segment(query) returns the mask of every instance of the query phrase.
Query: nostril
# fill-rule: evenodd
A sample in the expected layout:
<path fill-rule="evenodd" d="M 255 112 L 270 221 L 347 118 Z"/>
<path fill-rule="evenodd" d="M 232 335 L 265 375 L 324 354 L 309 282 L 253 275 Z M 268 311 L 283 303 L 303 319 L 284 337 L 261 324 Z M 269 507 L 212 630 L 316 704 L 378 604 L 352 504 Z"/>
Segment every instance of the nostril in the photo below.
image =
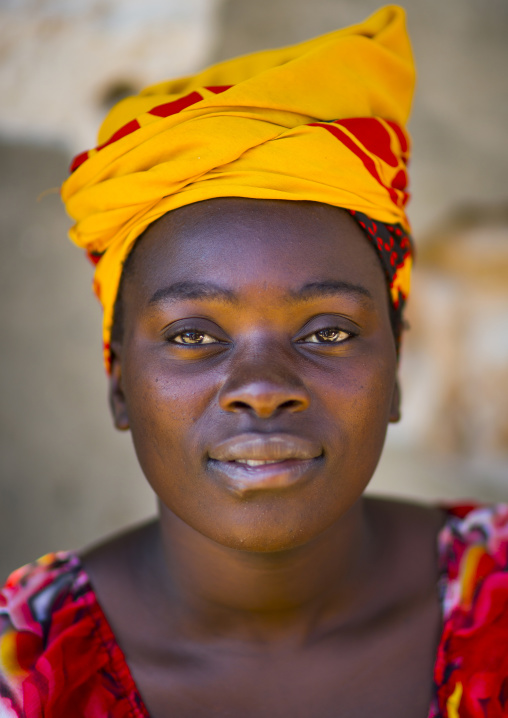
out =
<path fill-rule="evenodd" d="M 303 401 L 292 399 L 294 400 L 288 400 L 280 404 L 278 408 L 281 409 L 286 409 L 290 410 L 299 409 L 302 405 Z"/>
<path fill-rule="evenodd" d="M 230 406 L 230 410 L 236 411 L 248 410 L 252 408 L 250 404 L 246 402 L 240 401 L 237 400 L 230 403 L 229 408 Z"/>

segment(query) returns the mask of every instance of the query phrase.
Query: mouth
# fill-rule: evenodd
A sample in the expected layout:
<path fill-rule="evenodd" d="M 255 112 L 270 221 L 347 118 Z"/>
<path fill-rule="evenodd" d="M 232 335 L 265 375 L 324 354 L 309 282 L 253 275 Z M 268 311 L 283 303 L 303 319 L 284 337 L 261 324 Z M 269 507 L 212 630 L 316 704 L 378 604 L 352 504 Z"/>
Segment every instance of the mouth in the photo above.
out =
<path fill-rule="evenodd" d="M 225 485 L 228 490 L 237 495 L 243 496 L 256 491 L 288 488 L 307 479 L 323 458 L 323 450 L 320 444 L 311 440 L 284 434 L 243 434 L 220 443 L 209 451 L 208 466 L 218 480 Z"/>
<path fill-rule="evenodd" d="M 236 459 L 235 462 L 241 464 L 248 466 L 254 466 L 267 465 L 277 463 L 281 463 L 277 460 L 262 460 L 242 459 Z"/>

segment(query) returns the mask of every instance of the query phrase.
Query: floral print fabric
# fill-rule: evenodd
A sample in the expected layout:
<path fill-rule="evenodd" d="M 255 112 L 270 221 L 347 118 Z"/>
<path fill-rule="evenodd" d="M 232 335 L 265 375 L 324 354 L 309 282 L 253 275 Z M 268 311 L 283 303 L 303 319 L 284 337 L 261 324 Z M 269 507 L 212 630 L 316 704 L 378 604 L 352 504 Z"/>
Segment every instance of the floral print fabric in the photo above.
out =
<path fill-rule="evenodd" d="M 122 654 L 76 554 L 63 552 L 49 555 L 13 573 L 0 593 L 0 718 L 124 718 L 149 718 Z"/>
<path fill-rule="evenodd" d="M 78 556 L 74 553 L 62 552 L 49 555 L 13 573 L 0 593 L 0 718 L 149 718 L 125 660 L 99 604 Z M 508 718 L 508 504 L 485 508 L 457 507 L 449 511 L 447 520 L 439 535 L 438 546 L 440 570 L 439 589 L 443 612 L 443 628 L 434 670 L 435 691 L 428 718 Z"/>
<path fill-rule="evenodd" d="M 508 716 L 508 504 L 471 510 L 453 509 L 439 536 L 440 590 L 443 612 L 443 630 L 435 664 L 434 677 L 436 689 L 435 700 L 428 718 L 502 718 Z"/>

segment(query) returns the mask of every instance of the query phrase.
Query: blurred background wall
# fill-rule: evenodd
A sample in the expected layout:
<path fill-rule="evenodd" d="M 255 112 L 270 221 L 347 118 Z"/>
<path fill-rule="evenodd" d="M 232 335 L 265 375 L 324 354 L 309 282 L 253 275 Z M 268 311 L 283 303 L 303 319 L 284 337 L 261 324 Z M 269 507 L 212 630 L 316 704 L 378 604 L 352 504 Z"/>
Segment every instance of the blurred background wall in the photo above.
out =
<path fill-rule="evenodd" d="M 91 267 L 66 238 L 68 224 L 55 189 L 65 176 L 72 154 L 94 145 L 96 127 L 112 103 L 148 84 L 233 55 L 298 41 L 362 19 L 379 5 L 377 0 L 53 0 L 0 0 L 0 321 L 1 342 L 0 407 L 0 578 L 13 568 L 50 550 L 76 548 L 155 512 L 155 503 L 136 462 L 129 437 L 113 431 L 107 407 L 106 383 L 101 364 L 99 307 L 91 296 Z M 414 141 L 411 217 L 420 252 L 401 369 L 404 394 L 402 423 L 390 428 L 385 453 L 372 484 L 372 491 L 433 501 L 463 498 L 508 500 L 508 85 L 508 3 L 504 0 L 409 0 L 405 2 L 420 78 L 410 127 Z"/>

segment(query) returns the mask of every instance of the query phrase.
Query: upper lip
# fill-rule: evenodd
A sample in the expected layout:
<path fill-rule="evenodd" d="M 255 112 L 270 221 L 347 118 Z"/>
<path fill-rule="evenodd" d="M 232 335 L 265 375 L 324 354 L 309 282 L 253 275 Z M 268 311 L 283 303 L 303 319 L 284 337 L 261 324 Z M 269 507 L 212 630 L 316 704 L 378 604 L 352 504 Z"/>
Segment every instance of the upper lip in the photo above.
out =
<path fill-rule="evenodd" d="M 290 459 L 308 460 L 321 456 L 322 452 L 321 445 L 312 440 L 282 433 L 263 434 L 255 433 L 236 435 L 217 444 L 209 451 L 209 458 L 221 461 L 249 460 L 262 461 L 282 461 Z"/>

